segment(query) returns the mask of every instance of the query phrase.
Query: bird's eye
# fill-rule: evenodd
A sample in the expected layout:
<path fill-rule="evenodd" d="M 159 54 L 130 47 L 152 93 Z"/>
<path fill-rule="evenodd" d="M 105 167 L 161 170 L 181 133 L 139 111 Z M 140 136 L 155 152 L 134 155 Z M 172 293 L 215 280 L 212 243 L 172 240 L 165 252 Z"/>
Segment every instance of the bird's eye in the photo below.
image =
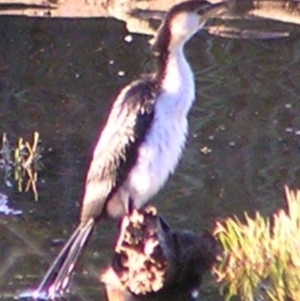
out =
<path fill-rule="evenodd" d="M 201 16 L 203 14 L 203 10 L 200 8 L 198 9 L 197 9 L 196 13 Z"/>
<path fill-rule="evenodd" d="M 211 7 L 207 5 L 207 6 L 205 5 L 200 7 L 196 10 L 196 13 L 201 16 L 205 14 L 205 11 L 206 13 L 209 9 Z"/>

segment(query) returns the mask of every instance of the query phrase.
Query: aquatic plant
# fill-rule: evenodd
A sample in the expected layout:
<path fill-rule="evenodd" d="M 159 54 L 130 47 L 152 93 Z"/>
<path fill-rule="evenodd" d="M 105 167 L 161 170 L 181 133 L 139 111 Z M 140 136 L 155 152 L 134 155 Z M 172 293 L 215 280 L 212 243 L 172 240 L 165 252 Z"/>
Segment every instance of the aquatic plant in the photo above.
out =
<path fill-rule="evenodd" d="M 41 160 L 41 148 L 39 145 L 39 132 L 34 132 L 32 145 L 21 137 L 19 139 L 16 147 L 11 147 L 10 143 L 5 132 L 2 137 L 2 147 L 0 150 L 0 166 L 4 173 L 4 178 L 6 185 L 10 187 L 14 185 L 11 183 L 12 173 L 14 179 L 17 184 L 18 190 L 20 192 L 27 192 L 31 189 L 33 192 L 35 200 L 38 200 L 37 183 L 38 176 L 38 172 L 42 167 Z"/>
<path fill-rule="evenodd" d="M 214 233 L 223 247 L 223 253 L 217 265 L 214 266 L 213 272 L 216 277 L 217 282 L 221 284 L 221 290 L 226 296 L 226 300 L 230 300 L 232 296 L 239 296 L 242 300 L 249 301 L 255 300 L 272 301 L 299 300 L 300 292 L 300 190 L 296 191 L 291 191 L 286 186 L 287 210 L 282 209 L 275 213 L 271 218 L 267 218 L 258 213 L 252 218 L 245 214 L 245 221 L 243 222 L 235 216 L 227 219 L 223 221 L 217 222 Z"/>

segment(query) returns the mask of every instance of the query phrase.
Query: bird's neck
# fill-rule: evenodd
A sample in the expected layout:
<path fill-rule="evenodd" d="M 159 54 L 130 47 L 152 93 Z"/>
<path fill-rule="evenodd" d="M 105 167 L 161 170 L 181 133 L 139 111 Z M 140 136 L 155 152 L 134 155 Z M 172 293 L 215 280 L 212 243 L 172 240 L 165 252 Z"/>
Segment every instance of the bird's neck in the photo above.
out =
<path fill-rule="evenodd" d="M 177 92 L 185 87 L 189 88 L 193 90 L 194 88 L 194 80 L 192 71 L 190 66 L 185 57 L 183 47 L 177 47 L 173 49 L 162 52 L 158 58 L 158 71 L 157 76 L 161 86 L 163 90 L 176 93 Z"/>

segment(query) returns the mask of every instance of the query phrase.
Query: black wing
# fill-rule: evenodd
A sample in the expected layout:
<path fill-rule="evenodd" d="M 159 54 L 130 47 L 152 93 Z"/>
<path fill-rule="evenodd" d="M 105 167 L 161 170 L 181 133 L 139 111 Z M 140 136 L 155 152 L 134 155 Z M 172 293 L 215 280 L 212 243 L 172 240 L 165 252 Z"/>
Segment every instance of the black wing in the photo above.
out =
<path fill-rule="evenodd" d="M 101 217 L 104 208 L 106 204 L 123 182 L 136 161 L 138 153 L 138 147 L 144 139 L 151 125 L 154 115 L 154 105 L 159 92 L 158 84 L 150 79 L 145 79 L 133 83 L 122 90 L 114 104 L 95 148 L 94 153 L 87 176 L 84 199 L 82 204 L 81 217 L 82 221 L 92 218 L 96 219 Z"/>

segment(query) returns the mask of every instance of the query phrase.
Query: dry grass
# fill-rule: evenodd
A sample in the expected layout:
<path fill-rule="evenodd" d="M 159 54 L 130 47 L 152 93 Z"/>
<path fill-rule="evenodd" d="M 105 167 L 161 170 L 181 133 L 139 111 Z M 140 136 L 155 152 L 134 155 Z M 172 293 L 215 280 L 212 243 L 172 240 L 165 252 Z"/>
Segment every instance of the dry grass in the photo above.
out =
<path fill-rule="evenodd" d="M 280 301 L 289 300 L 299 300 L 300 290 L 300 190 L 296 191 L 289 190 L 286 186 L 287 210 L 280 210 L 270 218 L 266 218 L 257 213 L 253 219 L 245 213 L 245 222 L 241 222 L 237 217 L 229 218 L 216 224 L 215 230 L 215 234 L 221 243 L 224 249 L 223 257 L 220 261 L 214 268 L 214 273 L 218 282 L 221 283 L 222 290 L 228 300 L 233 296 L 238 296 L 243 300 L 249 301 L 256 300 Z"/>

